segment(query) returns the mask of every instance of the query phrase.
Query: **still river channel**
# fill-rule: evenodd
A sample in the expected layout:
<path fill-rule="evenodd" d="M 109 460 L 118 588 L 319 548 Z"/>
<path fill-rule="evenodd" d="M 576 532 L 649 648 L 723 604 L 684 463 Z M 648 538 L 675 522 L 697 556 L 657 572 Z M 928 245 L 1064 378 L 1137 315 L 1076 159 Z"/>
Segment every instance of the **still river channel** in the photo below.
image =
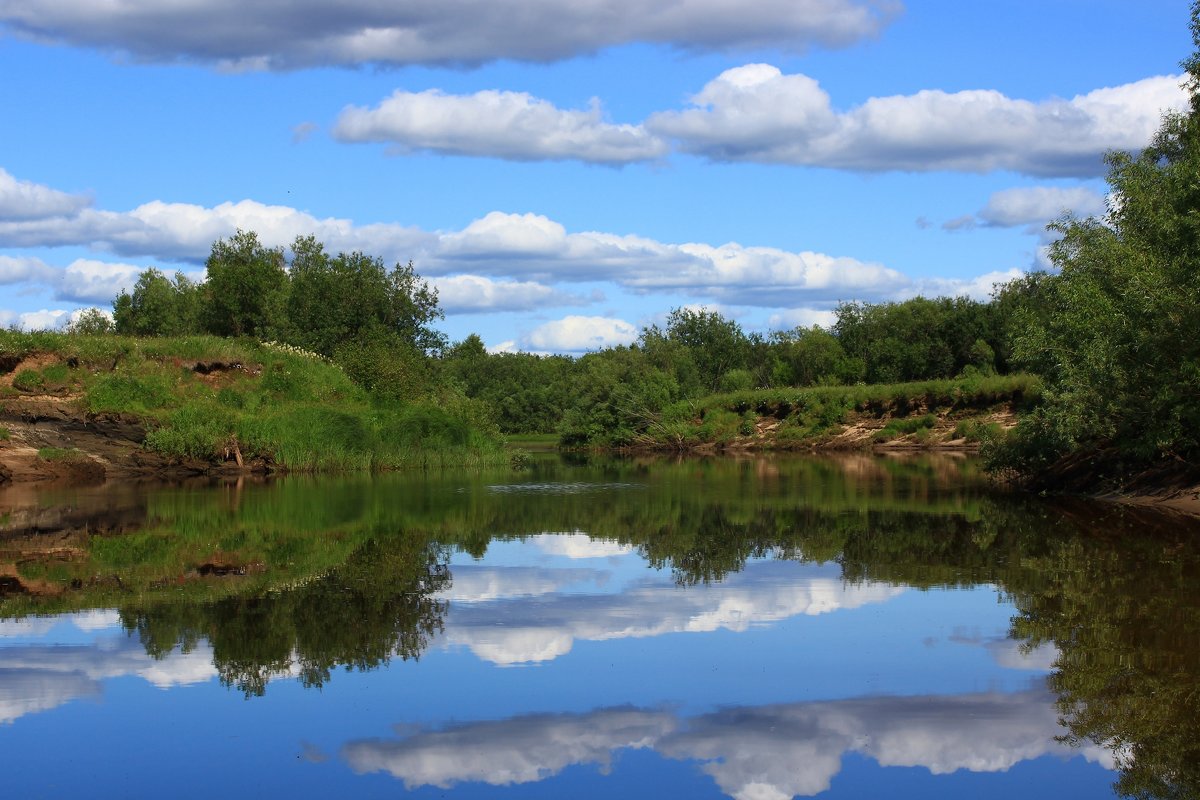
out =
<path fill-rule="evenodd" d="M 545 456 L 523 472 L 404 474 L 177 487 L 118 485 L 72 489 L 0 488 L 0 756 L 6 797 L 736 798 L 740 800 L 883 797 L 1195 797 L 1200 778 L 1200 526 L 1187 518 L 1087 502 L 1064 503 L 995 493 L 970 458 L 948 456 L 604 461 Z"/>

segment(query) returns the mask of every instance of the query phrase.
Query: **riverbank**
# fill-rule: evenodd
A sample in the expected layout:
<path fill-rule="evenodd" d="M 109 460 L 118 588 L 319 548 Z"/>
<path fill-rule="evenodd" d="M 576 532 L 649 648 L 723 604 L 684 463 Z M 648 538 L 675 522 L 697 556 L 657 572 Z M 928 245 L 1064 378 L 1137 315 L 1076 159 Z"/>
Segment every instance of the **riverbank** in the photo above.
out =
<path fill-rule="evenodd" d="M 202 474 L 381 470 L 428 466 L 506 463 L 509 459 L 499 435 L 474 422 L 479 416 L 469 400 L 457 396 L 416 397 L 402 401 L 385 401 L 354 383 L 338 366 L 317 355 L 286 346 L 211 337 L 140 338 L 106 335 L 88 336 L 0 331 L 0 481 L 55 481 L 86 482 L 135 476 L 168 478 Z"/>

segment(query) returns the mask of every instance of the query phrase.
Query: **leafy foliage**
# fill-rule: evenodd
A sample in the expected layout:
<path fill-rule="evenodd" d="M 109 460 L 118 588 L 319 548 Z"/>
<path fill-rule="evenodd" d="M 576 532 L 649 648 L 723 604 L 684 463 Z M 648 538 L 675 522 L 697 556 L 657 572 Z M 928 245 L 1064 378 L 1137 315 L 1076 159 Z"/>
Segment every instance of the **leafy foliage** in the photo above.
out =
<path fill-rule="evenodd" d="M 1002 292 L 1014 307 L 1014 357 L 1047 378 L 1047 403 L 1040 413 L 1021 425 L 1014 440 L 995 452 L 995 464 L 1035 477 L 1069 453 L 1099 452 L 1111 478 L 1119 481 L 1150 464 L 1174 461 L 1196 465 L 1200 455 L 1200 182 L 1200 50 L 1185 63 L 1192 110 L 1167 115 L 1151 145 L 1139 154 L 1116 152 L 1107 155 L 1112 200 L 1104 219 L 1065 217 L 1050 227 L 1060 235 L 1049 255 L 1059 272 L 1034 276 Z M 1192 36 L 1200 49 L 1200 4 L 1193 6 Z"/>

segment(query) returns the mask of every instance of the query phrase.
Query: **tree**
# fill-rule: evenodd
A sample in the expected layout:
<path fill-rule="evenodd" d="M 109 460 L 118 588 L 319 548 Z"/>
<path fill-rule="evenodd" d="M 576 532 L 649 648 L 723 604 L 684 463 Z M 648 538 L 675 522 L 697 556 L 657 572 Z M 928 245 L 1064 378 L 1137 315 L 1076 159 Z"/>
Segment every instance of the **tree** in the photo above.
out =
<path fill-rule="evenodd" d="M 156 268 L 150 268 L 140 274 L 131 295 L 123 291 L 114 301 L 114 327 L 117 333 L 142 336 L 169 336 L 198 332 L 199 288 L 181 272 L 177 272 L 173 281 Z"/>
<path fill-rule="evenodd" d="M 778 361 L 773 379 L 776 384 L 791 386 L 807 386 L 819 384 L 837 384 L 852 383 L 860 379 L 865 368 L 861 360 L 848 358 L 837 337 L 817 325 L 809 329 L 799 328 L 788 332 L 776 334 L 774 342 Z"/>
<path fill-rule="evenodd" d="M 1107 155 L 1111 201 L 1103 219 L 1066 216 L 1050 226 L 1061 237 L 1051 245 L 1050 258 L 1059 271 L 1036 279 L 1036 302 L 1017 307 L 1013 349 L 1016 360 L 1041 370 L 1047 383 L 1047 402 L 1036 416 L 1022 424 L 1012 446 L 999 452 L 999 462 L 1034 476 L 1061 457 L 1086 453 L 1101 454 L 1107 477 L 1121 481 L 1152 463 L 1196 464 L 1200 458 L 1200 180 L 1200 2 L 1192 5 L 1191 28 L 1197 51 L 1184 64 L 1191 108 L 1185 113 L 1167 113 L 1151 144 L 1140 153 L 1114 152 Z"/>
<path fill-rule="evenodd" d="M 113 329 L 113 323 L 108 316 L 96 308 L 89 308 L 83 310 L 66 328 L 67 332 L 76 335 L 97 335 L 111 333 Z"/>
<path fill-rule="evenodd" d="M 667 339 L 684 347 L 695 365 L 702 391 L 715 392 L 720 389 L 722 378 L 728 371 L 746 369 L 751 346 L 750 341 L 736 322 L 714 311 L 698 310 L 680 307 L 671 311 L 667 319 L 665 335 Z"/>
<path fill-rule="evenodd" d="M 292 245 L 293 257 L 290 269 L 290 286 L 286 303 L 287 321 L 285 338 L 290 342 L 328 356 L 347 343 L 364 338 L 376 339 L 392 335 L 407 345 L 426 353 L 439 351 L 445 344 L 442 335 L 431 328 L 431 323 L 442 316 L 437 304 L 437 292 L 415 274 L 411 263 L 405 266 L 397 265 L 389 272 L 381 259 L 357 251 L 329 256 L 313 236 L 298 237 Z"/>
<path fill-rule="evenodd" d="M 260 242 L 256 233 L 239 230 L 233 237 L 216 241 L 206 262 L 207 275 L 203 314 L 203 326 L 206 331 L 221 336 L 255 336 L 269 339 L 280 327 L 288 283 L 282 248 L 268 248 Z"/>

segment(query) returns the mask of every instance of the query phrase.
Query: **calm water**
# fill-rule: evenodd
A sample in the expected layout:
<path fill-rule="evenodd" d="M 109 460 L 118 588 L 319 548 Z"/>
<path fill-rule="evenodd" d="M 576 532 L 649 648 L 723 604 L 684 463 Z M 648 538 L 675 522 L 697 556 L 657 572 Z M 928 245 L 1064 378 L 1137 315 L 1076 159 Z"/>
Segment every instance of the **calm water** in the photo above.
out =
<path fill-rule="evenodd" d="M 1086 503 L 1063 505 L 990 493 L 969 458 L 567 462 L 547 456 L 526 472 L 281 480 L 274 483 L 166 488 L 122 486 L 65 491 L 0 489 L 0 735 L 5 797 L 300 797 L 607 798 L 1112 797 L 1114 790 L 1146 797 L 1195 797 L 1200 783 L 1200 528 L 1186 520 Z"/>

